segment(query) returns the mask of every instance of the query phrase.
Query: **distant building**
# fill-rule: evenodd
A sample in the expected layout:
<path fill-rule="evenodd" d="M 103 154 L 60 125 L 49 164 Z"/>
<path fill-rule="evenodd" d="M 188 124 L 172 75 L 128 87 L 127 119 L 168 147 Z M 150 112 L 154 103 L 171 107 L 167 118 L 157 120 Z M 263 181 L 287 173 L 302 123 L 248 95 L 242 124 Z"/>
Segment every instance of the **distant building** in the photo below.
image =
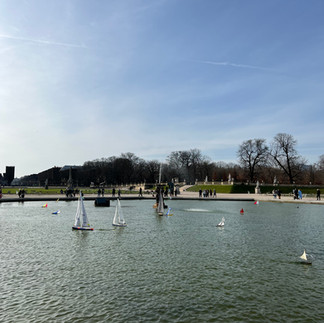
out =
<path fill-rule="evenodd" d="M 71 182 L 71 180 L 76 181 L 77 175 L 77 171 L 83 167 L 79 166 L 73 166 L 65 165 L 67 166 L 59 167 L 53 167 L 44 171 L 40 173 L 38 173 L 38 181 L 40 186 L 44 186 L 48 185 L 51 186 L 55 186 L 68 185 L 69 178 Z"/>
<path fill-rule="evenodd" d="M 4 175 L 4 179 L 7 185 L 10 185 L 14 178 L 15 174 L 15 167 L 13 166 L 6 166 L 6 173 Z"/>
<path fill-rule="evenodd" d="M 38 174 L 38 181 L 40 186 L 50 185 L 53 186 L 57 185 L 57 186 L 61 185 L 61 175 L 60 171 L 61 167 L 53 167 L 49 169 L 42 172 Z"/>

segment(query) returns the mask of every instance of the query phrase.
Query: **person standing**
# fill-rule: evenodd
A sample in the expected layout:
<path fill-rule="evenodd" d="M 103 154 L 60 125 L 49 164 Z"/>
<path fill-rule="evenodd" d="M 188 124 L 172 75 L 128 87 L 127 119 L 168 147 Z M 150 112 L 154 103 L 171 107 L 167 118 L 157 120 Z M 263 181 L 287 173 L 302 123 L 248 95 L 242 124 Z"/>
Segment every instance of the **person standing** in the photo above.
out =
<path fill-rule="evenodd" d="M 316 194 L 317 200 L 320 200 L 320 194 L 321 194 L 319 189 L 318 188 Z"/>
<path fill-rule="evenodd" d="M 295 199 L 293 200 L 298 199 L 298 191 L 296 187 L 293 191 L 294 198 Z"/>

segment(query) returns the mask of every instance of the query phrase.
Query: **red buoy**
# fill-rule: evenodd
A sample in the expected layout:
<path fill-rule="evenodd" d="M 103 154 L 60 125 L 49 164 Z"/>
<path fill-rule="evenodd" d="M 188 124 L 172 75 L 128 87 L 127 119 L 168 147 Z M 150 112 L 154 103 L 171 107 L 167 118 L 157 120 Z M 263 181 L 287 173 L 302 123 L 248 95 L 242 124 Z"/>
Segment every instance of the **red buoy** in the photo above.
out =
<path fill-rule="evenodd" d="M 240 211 L 241 214 L 245 214 L 244 213 L 243 207 Z"/>

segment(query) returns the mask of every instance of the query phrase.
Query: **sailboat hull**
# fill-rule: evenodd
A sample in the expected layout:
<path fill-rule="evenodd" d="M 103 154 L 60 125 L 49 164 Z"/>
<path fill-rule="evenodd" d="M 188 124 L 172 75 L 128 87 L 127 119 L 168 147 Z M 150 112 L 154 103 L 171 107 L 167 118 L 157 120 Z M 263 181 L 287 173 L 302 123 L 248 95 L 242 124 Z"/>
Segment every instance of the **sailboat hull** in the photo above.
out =
<path fill-rule="evenodd" d="M 312 265 L 312 262 L 308 261 L 302 261 L 299 263 L 306 265 Z"/>
<path fill-rule="evenodd" d="M 128 225 L 126 224 L 112 224 L 113 226 L 120 227 L 125 227 Z"/>
<path fill-rule="evenodd" d="M 72 229 L 75 230 L 81 230 L 88 231 L 92 231 L 95 229 L 93 228 L 92 228 L 88 227 L 90 228 L 86 227 L 79 227 L 73 226 Z"/>

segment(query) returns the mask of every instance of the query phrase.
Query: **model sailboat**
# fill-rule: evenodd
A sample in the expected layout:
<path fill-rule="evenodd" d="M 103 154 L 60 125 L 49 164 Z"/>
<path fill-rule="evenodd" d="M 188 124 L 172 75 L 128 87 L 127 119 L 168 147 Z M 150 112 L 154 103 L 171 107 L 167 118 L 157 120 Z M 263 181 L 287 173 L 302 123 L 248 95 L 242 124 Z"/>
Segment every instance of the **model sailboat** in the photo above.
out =
<path fill-rule="evenodd" d="M 303 261 L 303 262 L 308 264 L 312 264 L 313 257 L 311 256 L 313 255 L 309 255 L 307 254 L 305 248 L 304 251 L 302 255 L 300 257 Z"/>
<path fill-rule="evenodd" d="M 160 216 L 164 215 L 164 202 L 163 197 L 161 191 L 159 194 L 159 201 L 157 206 L 157 210 L 156 208 L 158 215 L 162 215 Z"/>
<path fill-rule="evenodd" d="M 84 205 L 83 199 L 81 191 L 80 192 L 80 196 L 78 200 L 78 204 L 77 211 L 75 217 L 75 222 L 73 227 L 72 228 L 72 229 L 77 230 L 92 230 L 94 229 L 90 226 L 87 215 Z"/>
<path fill-rule="evenodd" d="M 223 227 L 225 223 L 225 218 L 223 217 L 220 223 L 217 224 L 217 227 Z"/>
<path fill-rule="evenodd" d="M 121 200 L 117 199 L 117 202 L 115 210 L 115 214 L 114 216 L 112 225 L 115 226 L 123 227 L 127 226 L 126 222 L 123 216 L 122 208 L 121 207 L 120 201 Z"/>

